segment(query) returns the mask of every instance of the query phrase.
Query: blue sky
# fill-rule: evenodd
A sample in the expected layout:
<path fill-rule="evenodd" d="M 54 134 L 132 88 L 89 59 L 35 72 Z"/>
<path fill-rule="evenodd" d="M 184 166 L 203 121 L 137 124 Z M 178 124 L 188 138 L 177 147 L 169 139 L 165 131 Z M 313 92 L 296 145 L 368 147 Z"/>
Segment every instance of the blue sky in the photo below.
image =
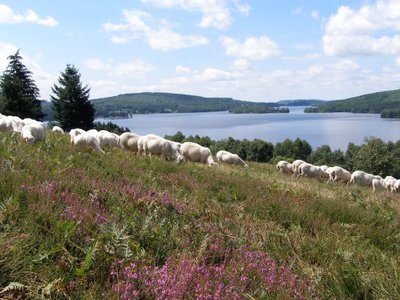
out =
<path fill-rule="evenodd" d="M 20 49 L 25 63 L 33 73 L 43 99 L 49 99 L 51 88 L 67 64 L 73 64 L 81 71 L 83 83 L 91 87 L 91 98 L 116 95 L 123 93 L 149 91 L 172 92 L 208 96 L 218 96 L 253 101 L 276 101 L 284 99 L 314 98 L 321 99 L 339 99 L 372 92 L 400 88 L 400 0 L 356 1 L 244 0 L 195 0 L 75 1 L 16 0 L 10 1 L 0 1 L 0 72 L 4 71 L 8 63 L 7 56 Z"/>

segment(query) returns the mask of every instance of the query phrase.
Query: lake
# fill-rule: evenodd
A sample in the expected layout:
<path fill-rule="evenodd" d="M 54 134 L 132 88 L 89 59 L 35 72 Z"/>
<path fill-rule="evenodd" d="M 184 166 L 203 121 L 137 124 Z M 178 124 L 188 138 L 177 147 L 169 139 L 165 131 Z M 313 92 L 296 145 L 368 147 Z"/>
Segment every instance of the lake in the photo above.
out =
<path fill-rule="evenodd" d="M 346 150 L 349 143 L 361 144 L 365 137 L 373 136 L 378 137 L 386 141 L 396 141 L 400 139 L 400 119 L 382 119 L 376 114 L 328 113 L 303 113 L 304 107 L 289 107 L 291 113 L 251 114 L 231 114 L 227 112 L 189 113 L 154 114 L 138 114 L 128 119 L 112 119 L 111 121 L 123 127 L 128 127 L 131 131 L 141 135 L 152 133 L 162 136 L 175 134 L 179 130 L 185 135 L 191 135 L 208 136 L 216 141 L 230 137 L 238 139 L 247 139 L 251 140 L 256 138 L 271 142 L 275 144 L 289 138 L 294 140 L 298 137 L 309 142 L 313 148 L 326 144 L 332 148 Z M 107 122 L 111 119 L 98 119 L 96 121 Z"/>

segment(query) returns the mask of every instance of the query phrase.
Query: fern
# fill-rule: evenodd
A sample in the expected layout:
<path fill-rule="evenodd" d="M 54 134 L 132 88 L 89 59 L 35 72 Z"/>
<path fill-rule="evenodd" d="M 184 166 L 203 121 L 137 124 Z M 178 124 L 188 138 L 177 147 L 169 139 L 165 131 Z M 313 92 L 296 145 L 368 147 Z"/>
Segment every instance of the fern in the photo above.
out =
<path fill-rule="evenodd" d="M 95 255 L 97 250 L 98 244 L 97 240 L 92 246 L 88 248 L 85 259 L 81 267 L 77 268 L 75 272 L 76 275 L 81 277 L 86 275 L 88 270 L 89 270 L 92 263 L 95 259 Z"/>
<path fill-rule="evenodd" d="M 27 286 L 18 282 L 10 282 L 0 293 L 1 294 L 12 291 L 20 291 L 24 290 Z"/>
<path fill-rule="evenodd" d="M 105 249 L 107 253 L 112 254 L 117 254 L 125 258 L 129 258 L 133 256 L 133 254 L 129 242 L 130 236 L 124 232 L 126 231 L 126 226 L 120 228 L 114 224 L 108 225 L 103 225 L 102 228 L 103 233 L 106 238 L 105 245 Z"/>

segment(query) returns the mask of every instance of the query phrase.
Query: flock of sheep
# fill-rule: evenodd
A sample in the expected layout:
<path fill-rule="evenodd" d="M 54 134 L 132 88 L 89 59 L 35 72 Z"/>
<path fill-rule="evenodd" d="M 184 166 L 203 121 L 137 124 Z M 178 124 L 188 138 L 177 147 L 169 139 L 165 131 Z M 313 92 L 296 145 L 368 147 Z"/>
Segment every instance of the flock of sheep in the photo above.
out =
<path fill-rule="evenodd" d="M 141 136 L 130 132 L 126 132 L 120 135 L 103 130 L 99 131 L 92 129 L 87 131 L 77 128 L 69 131 L 71 144 L 80 147 L 88 147 L 98 152 L 103 153 L 105 148 L 119 147 L 126 150 L 132 151 L 140 155 L 152 156 L 153 155 L 159 156 L 164 160 L 171 160 L 179 162 L 189 161 L 196 162 L 205 163 L 211 166 L 218 164 L 215 163 L 210 149 L 193 142 L 177 143 L 153 134 Z M 23 139 L 30 144 L 34 144 L 37 141 L 42 141 L 46 139 L 46 127 L 44 123 L 28 118 L 22 119 L 15 116 L 7 116 L 0 114 L 0 130 L 6 130 L 20 133 Z M 227 151 L 221 150 L 216 155 L 218 162 L 248 166 L 237 154 L 233 154 Z M 53 126 L 52 131 L 57 133 L 64 134 L 63 129 L 58 126 Z"/>
<path fill-rule="evenodd" d="M 379 188 L 385 188 L 392 192 L 400 192 L 400 180 L 398 180 L 392 176 L 386 176 L 384 179 L 380 176 L 371 174 L 358 170 L 352 173 L 339 166 L 329 167 L 325 165 L 319 166 L 314 165 L 301 160 L 296 160 L 291 164 L 286 161 L 279 161 L 276 167 L 278 171 L 287 174 L 292 174 L 297 177 L 302 176 L 321 179 L 328 179 L 329 182 L 335 182 L 339 181 L 348 184 L 358 184 L 364 186 L 372 186 L 373 191 Z"/>
<path fill-rule="evenodd" d="M 78 129 L 73 129 L 69 132 L 71 144 L 80 147 L 89 147 L 97 152 L 104 153 L 103 149 L 108 148 L 117 147 L 134 152 L 138 155 L 154 156 L 159 156 L 164 160 L 170 160 L 178 162 L 190 161 L 208 164 L 210 166 L 217 165 L 214 160 L 210 149 L 193 142 L 178 143 L 153 134 L 141 136 L 131 132 L 126 132 L 119 135 L 104 130 L 98 131 L 94 129 L 86 131 Z M 339 166 L 330 167 L 326 166 L 317 166 L 306 162 L 302 160 L 296 160 L 291 164 L 286 161 L 280 161 L 276 166 L 277 170 L 282 173 L 328 180 L 334 182 L 340 181 L 348 184 L 353 183 L 366 186 L 372 186 L 374 192 L 377 188 L 386 188 L 392 192 L 396 192 L 400 191 L 400 181 L 390 175 L 383 179 L 381 176 L 370 174 L 363 171 L 356 171 L 352 173 Z M 28 118 L 22 119 L 15 116 L 7 116 L 0 114 L 0 130 L 6 130 L 20 133 L 22 138 L 29 144 L 33 144 L 37 141 L 44 141 L 46 138 L 46 127 L 44 123 Z M 227 151 L 221 150 L 216 155 L 217 161 L 229 164 L 236 164 L 249 167 L 237 154 L 233 154 Z M 58 126 L 53 126 L 52 131 L 57 133 L 64 134 L 63 129 Z"/>

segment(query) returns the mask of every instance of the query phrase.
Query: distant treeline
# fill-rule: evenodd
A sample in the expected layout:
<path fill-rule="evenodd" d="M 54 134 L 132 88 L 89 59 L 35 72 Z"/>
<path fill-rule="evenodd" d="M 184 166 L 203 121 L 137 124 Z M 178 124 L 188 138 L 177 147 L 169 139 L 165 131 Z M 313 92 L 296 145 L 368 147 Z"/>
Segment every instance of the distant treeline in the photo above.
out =
<path fill-rule="evenodd" d="M 399 117 L 400 103 L 400 90 L 395 90 L 393 91 L 386 91 L 364 95 L 343 100 L 329 101 L 321 104 L 317 104 L 312 107 L 307 108 L 303 111 L 310 113 L 323 112 L 340 112 L 363 113 L 372 113 L 381 114 L 381 118 L 388 118 Z"/>
<path fill-rule="evenodd" d="M 367 138 L 360 146 L 350 142 L 346 151 L 338 150 L 333 150 L 327 145 L 323 145 L 313 150 L 307 141 L 297 138 L 295 141 L 288 139 L 274 145 L 272 143 L 257 139 L 251 141 L 246 139 L 242 140 L 235 139 L 231 137 L 217 141 L 211 139 L 207 136 L 203 137 L 196 135 L 185 136 L 179 131 L 174 135 L 164 137 L 177 142 L 193 141 L 210 148 L 214 155 L 220 150 L 226 150 L 237 154 L 245 160 L 259 162 L 267 162 L 276 163 L 280 160 L 286 160 L 291 162 L 297 159 L 301 159 L 317 165 L 341 166 L 351 171 L 360 170 L 383 176 L 391 175 L 397 178 L 400 178 L 400 141 L 384 143 L 381 139 L 373 137 Z"/>
<path fill-rule="evenodd" d="M 226 111 L 234 113 L 259 113 L 282 112 L 275 109 L 277 103 L 261 103 L 235 100 L 231 98 L 209 98 L 190 95 L 167 93 L 152 93 L 147 92 L 143 93 L 127 94 L 92 100 L 96 109 L 97 117 L 126 117 L 132 114 L 161 113 L 176 113 L 199 112 Z"/>

